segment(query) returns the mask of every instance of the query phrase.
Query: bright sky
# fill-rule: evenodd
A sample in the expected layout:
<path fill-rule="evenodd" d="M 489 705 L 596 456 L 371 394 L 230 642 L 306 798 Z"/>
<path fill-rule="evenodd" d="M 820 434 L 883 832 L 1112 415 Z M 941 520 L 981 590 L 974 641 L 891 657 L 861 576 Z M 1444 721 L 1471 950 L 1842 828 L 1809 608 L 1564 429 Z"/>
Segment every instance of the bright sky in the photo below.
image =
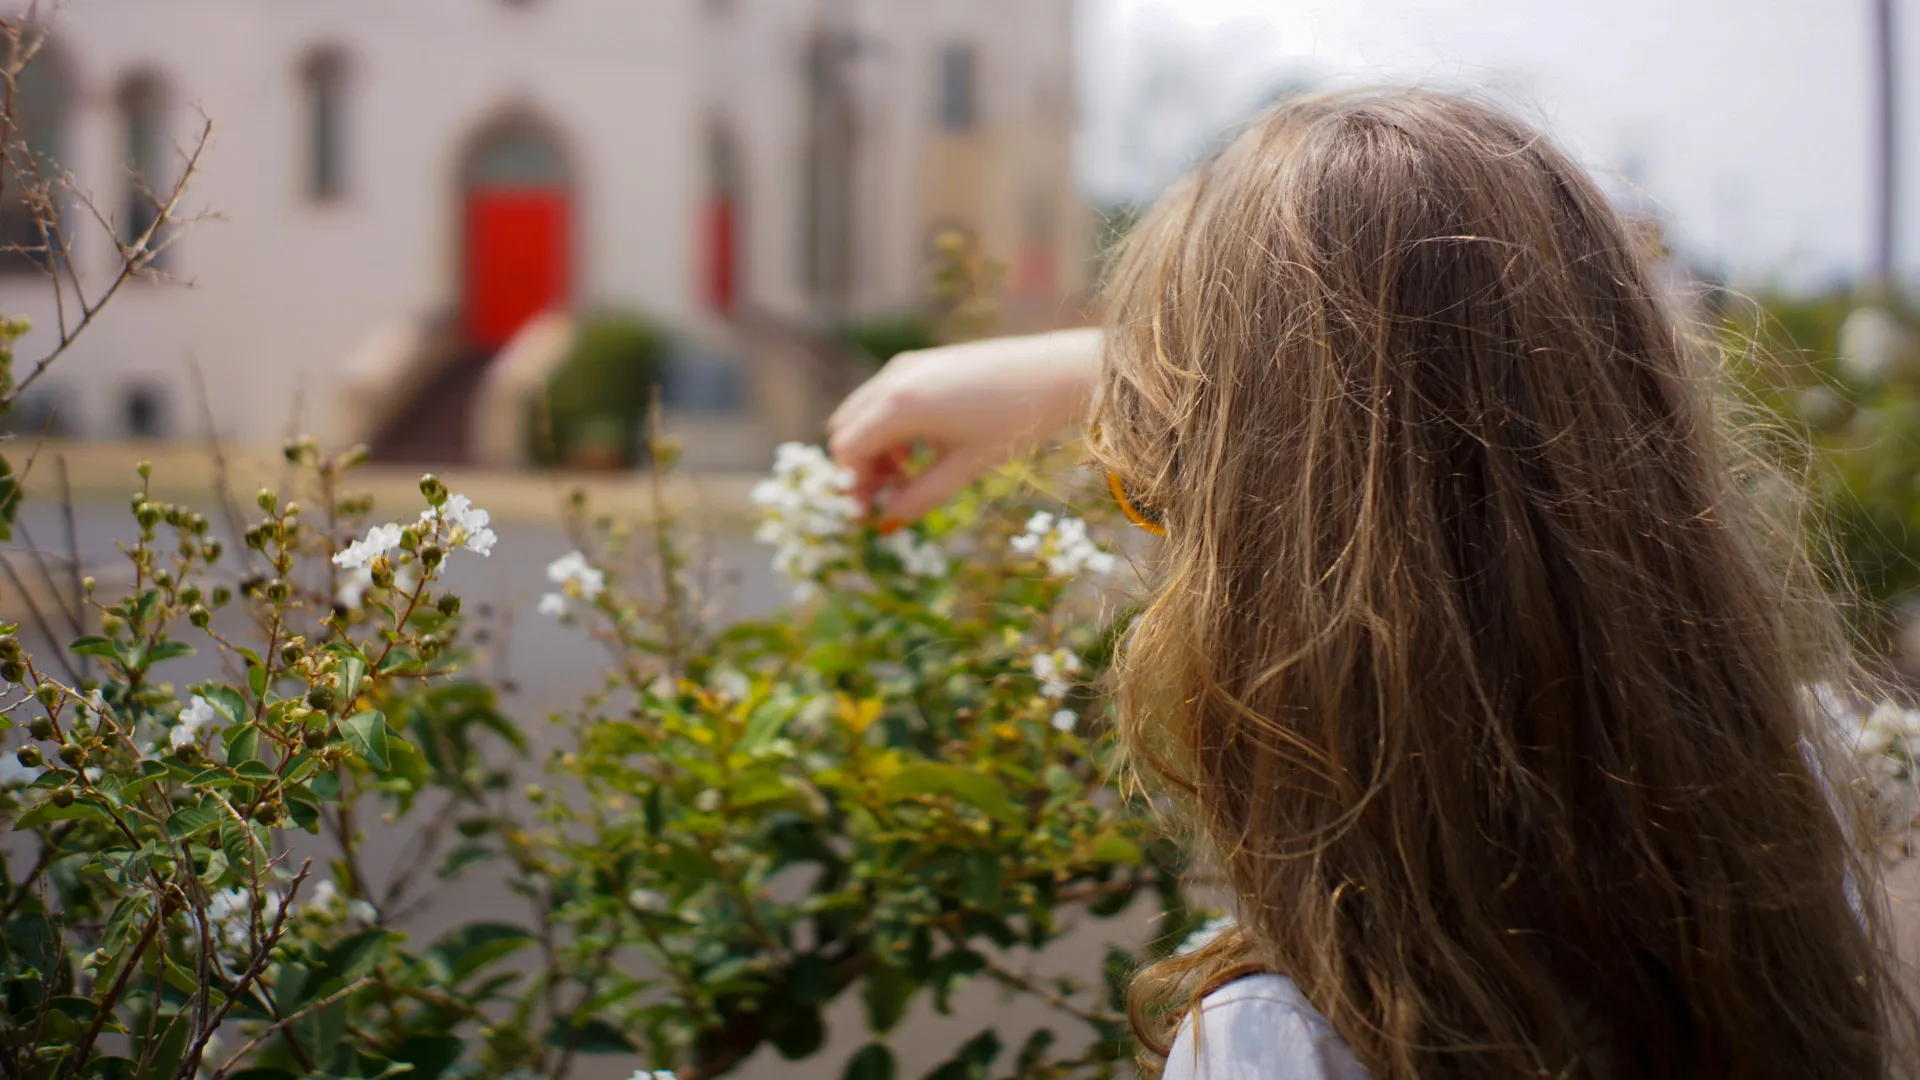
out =
<path fill-rule="evenodd" d="M 1770 282 L 1806 287 L 1858 273 L 1866 251 L 1870 121 L 1868 0 L 1082 0 L 1083 136 L 1080 167 L 1089 189 L 1101 200 L 1148 197 L 1218 134 L 1282 86 L 1396 82 L 1489 89 L 1514 102 L 1620 190 L 1639 190 L 1666 218 L 1686 250 L 1749 285 Z M 1907 147 L 1900 263 L 1912 274 L 1920 269 L 1920 0 L 1896 0 L 1900 54 L 1908 63 L 1900 94 Z"/>

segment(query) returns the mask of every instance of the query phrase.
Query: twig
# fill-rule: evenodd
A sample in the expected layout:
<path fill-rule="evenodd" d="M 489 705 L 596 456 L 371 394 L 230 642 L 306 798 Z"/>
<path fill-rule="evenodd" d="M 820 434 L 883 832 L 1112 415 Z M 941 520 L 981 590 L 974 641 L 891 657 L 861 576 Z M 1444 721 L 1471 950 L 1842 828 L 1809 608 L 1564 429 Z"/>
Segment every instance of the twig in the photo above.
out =
<path fill-rule="evenodd" d="M 262 1029 L 244 1044 L 220 1067 L 212 1075 L 211 1080 L 224 1080 L 231 1069 L 243 1059 L 248 1052 L 265 1039 L 289 1027 L 308 1015 L 337 1003 L 370 981 L 371 976 L 363 976 L 335 993 L 310 1004 Z"/>
<path fill-rule="evenodd" d="M 14 587 L 25 601 L 38 629 L 52 646 L 56 657 L 65 671 L 70 682 L 78 683 L 79 677 L 68 657 L 68 651 L 60 645 L 59 640 L 38 604 L 13 566 L 11 560 L 6 558 L 5 553 L 0 553 L 0 567 Z"/>
<path fill-rule="evenodd" d="M 155 911 L 125 964 L 107 994 L 97 1002 L 96 1016 L 74 1052 L 70 1075 L 79 1075 L 86 1064 L 94 1044 L 134 972 L 139 968 L 142 955 L 157 935 L 164 921 L 164 905 L 155 905 L 160 909 Z"/>

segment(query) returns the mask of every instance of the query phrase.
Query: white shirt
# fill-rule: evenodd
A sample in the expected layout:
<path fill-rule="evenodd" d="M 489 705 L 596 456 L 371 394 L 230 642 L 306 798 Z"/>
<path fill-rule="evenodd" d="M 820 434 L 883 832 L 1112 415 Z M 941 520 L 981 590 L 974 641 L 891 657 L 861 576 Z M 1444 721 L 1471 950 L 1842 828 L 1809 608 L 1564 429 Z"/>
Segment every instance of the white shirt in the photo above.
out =
<path fill-rule="evenodd" d="M 1234 981 L 1206 996 L 1197 1012 L 1198 1035 L 1192 1015 L 1180 1026 L 1165 1066 L 1163 1080 L 1368 1080 L 1368 1075 L 1330 1023 L 1313 1008 L 1290 979 L 1277 975 L 1255 975 Z"/>

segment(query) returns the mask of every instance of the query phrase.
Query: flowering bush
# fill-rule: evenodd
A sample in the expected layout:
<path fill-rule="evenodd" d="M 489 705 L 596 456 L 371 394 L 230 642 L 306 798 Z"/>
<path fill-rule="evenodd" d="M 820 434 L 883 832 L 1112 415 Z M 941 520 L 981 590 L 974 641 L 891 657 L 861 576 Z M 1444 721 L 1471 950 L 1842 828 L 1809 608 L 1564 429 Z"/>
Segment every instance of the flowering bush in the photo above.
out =
<path fill-rule="evenodd" d="M 872 1038 L 846 1066 L 860 1080 L 893 1075 L 887 1035 L 920 996 L 942 1009 L 963 980 L 989 979 L 1087 1032 L 1064 1040 L 1045 1024 L 1012 1049 L 989 1030 L 959 1043 L 937 1076 L 1110 1074 L 1127 1054 L 1117 995 L 1130 955 L 1072 979 L 1036 975 L 1028 962 L 1085 915 L 1112 915 L 1145 893 L 1164 909 L 1154 949 L 1169 950 L 1205 919 L 1185 904 L 1175 849 L 1154 839 L 1140 805 L 1107 785 L 1103 718 L 1090 691 L 1120 627 L 1105 590 L 1122 566 L 1082 520 L 1037 510 L 1027 477 L 1002 476 L 922 526 L 881 537 L 866 525 L 841 473 L 817 449 L 788 445 L 756 494 L 763 538 L 803 605 L 761 622 L 717 619 L 692 528 L 660 507 L 639 526 L 591 519 L 583 497 L 570 504 L 579 549 L 551 564 L 539 609 L 608 647 L 606 680 L 558 722 L 566 736 L 535 778 L 511 772 L 528 743 L 488 687 L 463 675 L 465 615 L 440 582 L 450 561 L 487 557 L 497 540 L 484 510 L 427 476 L 417 517 L 382 522 L 348 486 L 363 453 L 329 456 L 304 439 L 286 448 L 297 500 L 264 490 L 235 544 L 195 510 L 154 499 L 143 466 L 124 596 L 84 584 L 85 632 L 58 655 L 34 655 L 11 626 L 0 639 L 7 769 L 0 776 L 0 820 L 30 845 L 0 888 L 1 1074 L 20 1077 L 573 1076 L 588 1054 L 630 1052 L 687 1080 L 724 1073 L 764 1046 L 796 1059 L 822 1048 L 825 1005 L 848 993 L 861 997 Z M 358 862 L 366 821 L 375 813 L 391 824 L 452 823 L 459 840 L 419 871 L 456 882 L 480 862 L 501 861 L 535 913 L 525 921 L 468 924 L 421 943 L 394 929 L 420 882 L 404 878 L 376 891 Z M 168 673 L 198 652 L 230 675 L 176 684 Z M 332 846 L 324 868 L 289 853 L 302 830 Z"/>

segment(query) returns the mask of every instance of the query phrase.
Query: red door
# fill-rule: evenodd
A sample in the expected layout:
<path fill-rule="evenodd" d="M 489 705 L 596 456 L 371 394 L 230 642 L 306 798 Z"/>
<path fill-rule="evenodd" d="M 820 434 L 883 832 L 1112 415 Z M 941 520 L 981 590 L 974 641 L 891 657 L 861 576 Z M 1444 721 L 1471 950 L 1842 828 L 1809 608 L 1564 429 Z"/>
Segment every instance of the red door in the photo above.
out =
<path fill-rule="evenodd" d="M 470 343 L 493 350 L 503 345 L 528 321 L 542 312 L 565 305 L 569 289 L 569 199 L 562 188 L 478 187 L 467 191 L 465 213 L 465 332 Z"/>

